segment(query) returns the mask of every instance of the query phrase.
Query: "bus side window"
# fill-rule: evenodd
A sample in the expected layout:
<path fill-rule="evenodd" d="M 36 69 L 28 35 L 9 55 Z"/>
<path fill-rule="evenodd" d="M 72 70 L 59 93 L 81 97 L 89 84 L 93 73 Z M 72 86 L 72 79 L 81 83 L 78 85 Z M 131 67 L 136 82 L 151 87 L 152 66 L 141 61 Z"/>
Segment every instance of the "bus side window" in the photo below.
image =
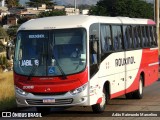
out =
<path fill-rule="evenodd" d="M 152 39 L 151 45 L 153 46 L 157 46 L 157 42 L 156 31 L 156 27 L 154 26 L 152 26 L 151 30 L 153 41 Z"/>
<path fill-rule="evenodd" d="M 125 49 L 128 49 L 128 44 L 127 37 L 128 39 L 127 26 L 125 24 L 123 27 L 123 34 L 124 46 Z"/>
<path fill-rule="evenodd" d="M 148 45 L 148 38 L 146 34 L 147 34 L 146 31 L 146 27 L 144 26 L 142 26 L 142 30 L 143 42 L 142 40 L 143 44 L 143 47 L 147 47 Z"/>
<path fill-rule="evenodd" d="M 93 64 L 97 64 L 97 60 L 98 54 L 97 56 L 98 52 L 98 40 L 95 35 L 90 35 L 90 44 L 89 42 L 90 46 L 90 63 Z"/>
<path fill-rule="evenodd" d="M 145 26 L 146 36 L 146 41 L 147 39 L 146 44 L 148 45 L 145 45 L 149 47 L 150 45 L 150 37 L 149 26 Z"/>
<path fill-rule="evenodd" d="M 134 44 L 134 48 L 139 48 L 140 46 L 140 39 L 138 35 L 137 26 L 133 26 L 133 36 Z"/>
<path fill-rule="evenodd" d="M 90 63 L 91 67 L 93 65 L 95 65 L 99 63 L 99 23 L 95 23 L 91 25 L 89 30 L 90 38 L 90 61 L 91 65 Z"/>
<path fill-rule="evenodd" d="M 127 40 L 128 42 L 128 48 L 131 49 L 133 48 L 133 36 L 132 27 L 131 26 L 127 26 L 127 30 L 128 36 Z"/>
<path fill-rule="evenodd" d="M 138 26 L 137 29 L 138 41 L 139 47 L 142 47 L 142 35 L 141 26 Z"/>
<path fill-rule="evenodd" d="M 114 50 L 117 50 L 115 51 L 119 50 L 118 51 L 121 50 L 122 50 L 122 35 L 121 26 L 117 25 L 116 27 L 116 25 L 112 25 L 112 34 L 113 42 Z"/>
<path fill-rule="evenodd" d="M 122 43 L 123 45 L 122 40 L 122 31 L 121 26 L 117 26 L 118 34 L 118 39 L 119 43 L 118 41 L 119 49 L 120 50 L 124 49 L 123 48 L 123 47 Z"/>
<path fill-rule="evenodd" d="M 144 28 L 145 27 L 141 26 L 142 38 L 142 47 L 143 47 L 147 46 L 145 44 L 145 39 Z"/>
<path fill-rule="evenodd" d="M 102 52 L 106 53 L 107 51 L 111 51 L 112 49 L 112 44 L 111 37 L 111 33 L 110 26 L 108 25 L 101 25 L 101 38 Z"/>
<path fill-rule="evenodd" d="M 112 34 L 113 42 L 113 46 L 114 50 L 118 50 L 118 42 L 117 29 L 115 25 L 112 25 Z"/>
<path fill-rule="evenodd" d="M 152 26 L 149 27 L 150 39 L 150 46 L 154 46 L 153 42 L 154 40 L 154 36 L 153 31 L 152 27 L 153 28 Z"/>

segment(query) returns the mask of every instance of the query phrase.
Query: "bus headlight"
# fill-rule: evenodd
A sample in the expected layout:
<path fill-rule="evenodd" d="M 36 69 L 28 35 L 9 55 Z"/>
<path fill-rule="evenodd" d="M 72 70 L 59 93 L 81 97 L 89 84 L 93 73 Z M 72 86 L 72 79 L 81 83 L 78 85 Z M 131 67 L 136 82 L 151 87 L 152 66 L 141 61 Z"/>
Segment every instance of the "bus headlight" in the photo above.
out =
<path fill-rule="evenodd" d="M 70 92 L 72 95 L 76 95 L 76 94 L 80 93 L 86 89 L 87 85 L 88 84 L 84 84 L 84 85 L 80 87 L 75 89 L 75 90 L 70 91 Z"/>
<path fill-rule="evenodd" d="M 16 93 L 17 93 L 23 96 L 26 96 L 28 93 L 17 87 L 15 87 L 15 89 Z"/>

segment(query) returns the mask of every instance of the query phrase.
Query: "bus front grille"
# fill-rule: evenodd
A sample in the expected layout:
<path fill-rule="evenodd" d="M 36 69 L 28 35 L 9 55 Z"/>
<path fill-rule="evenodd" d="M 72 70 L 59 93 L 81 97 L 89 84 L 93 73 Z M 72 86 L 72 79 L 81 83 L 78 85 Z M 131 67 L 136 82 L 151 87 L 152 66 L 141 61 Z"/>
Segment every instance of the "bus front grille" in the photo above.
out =
<path fill-rule="evenodd" d="M 63 95 L 67 93 L 68 92 L 61 92 L 59 93 L 32 93 L 33 95 L 38 96 L 50 96 L 59 95 Z"/>
<path fill-rule="evenodd" d="M 44 103 L 42 99 L 26 99 L 26 102 L 30 105 L 57 105 L 70 104 L 73 102 L 73 99 L 71 98 L 67 99 L 55 99 L 55 102 L 53 103 Z"/>

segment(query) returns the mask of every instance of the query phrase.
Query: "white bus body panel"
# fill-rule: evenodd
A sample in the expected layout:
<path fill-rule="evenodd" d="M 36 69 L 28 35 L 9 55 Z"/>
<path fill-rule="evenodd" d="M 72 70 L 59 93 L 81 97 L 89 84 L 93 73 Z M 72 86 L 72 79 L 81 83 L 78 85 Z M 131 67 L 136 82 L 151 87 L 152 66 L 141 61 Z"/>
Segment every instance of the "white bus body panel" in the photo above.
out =
<path fill-rule="evenodd" d="M 98 99 L 102 97 L 103 86 L 107 80 L 110 84 L 110 95 L 116 94 L 117 93 L 118 95 L 118 92 L 123 92 L 119 95 L 124 94 L 125 94 L 126 90 L 127 89 L 131 86 L 135 79 L 138 73 L 140 67 L 142 55 L 142 50 L 135 50 L 133 51 L 122 52 L 114 53 L 110 54 L 107 58 L 102 61 L 100 65 L 99 70 L 91 79 L 90 82 L 90 86 L 92 86 L 96 88 L 95 93 L 94 95 L 90 96 L 90 103 L 91 105 L 96 103 Z M 127 65 L 127 62 L 126 65 L 121 65 L 119 62 L 119 66 L 116 66 L 116 59 L 122 59 L 123 62 L 123 58 L 129 58 L 129 57 L 134 61 L 130 61 Z M 90 91 L 92 91 L 91 89 Z"/>

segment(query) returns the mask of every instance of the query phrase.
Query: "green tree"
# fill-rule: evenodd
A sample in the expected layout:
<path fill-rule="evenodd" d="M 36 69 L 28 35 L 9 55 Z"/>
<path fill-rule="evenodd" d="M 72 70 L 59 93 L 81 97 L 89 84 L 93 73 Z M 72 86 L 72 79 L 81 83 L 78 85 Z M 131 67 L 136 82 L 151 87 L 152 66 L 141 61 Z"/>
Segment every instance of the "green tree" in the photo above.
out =
<path fill-rule="evenodd" d="M 8 35 L 6 31 L 4 31 L 6 30 L 1 27 L 0 28 L 0 38 L 2 39 L 6 39 L 7 40 L 8 39 Z M 0 52 L 3 52 L 5 49 L 5 45 L 1 40 L 0 42 Z"/>
<path fill-rule="evenodd" d="M 46 4 L 48 8 L 49 7 L 50 7 L 56 4 L 56 3 L 51 0 L 31 0 L 28 2 L 26 2 L 27 5 L 31 7 L 37 7 L 37 8 L 43 4 Z"/>
<path fill-rule="evenodd" d="M 41 12 L 38 16 L 39 18 L 51 16 L 57 16 L 66 15 L 66 12 L 61 10 L 55 10 L 53 11 Z"/>
<path fill-rule="evenodd" d="M 15 7 L 20 5 L 19 2 L 19 0 L 8 0 L 4 1 L 6 2 L 8 8 L 10 8 Z"/>
<path fill-rule="evenodd" d="M 16 37 L 17 30 L 19 26 L 17 25 L 13 26 L 10 26 L 7 30 L 7 32 L 10 38 L 13 39 Z"/>
<path fill-rule="evenodd" d="M 0 29 L 0 38 L 4 38 L 8 36 L 7 32 L 5 30 L 5 28 L 4 30 L 1 26 Z"/>
<path fill-rule="evenodd" d="M 154 11 L 153 4 L 145 2 L 146 1 L 140 0 L 102 0 L 98 1 L 96 5 L 91 7 L 89 13 L 90 15 L 94 15 L 111 16 L 124 16 L 140 18 L 149 18 L 153 19 L 154 13 Z"/>
<path fill-rule="evenodd" d="M 18 24 L 22 24 L 27 21 L 30 20 L 26 17 L 23 17 L 19 18 L 17 22 Z"/>

